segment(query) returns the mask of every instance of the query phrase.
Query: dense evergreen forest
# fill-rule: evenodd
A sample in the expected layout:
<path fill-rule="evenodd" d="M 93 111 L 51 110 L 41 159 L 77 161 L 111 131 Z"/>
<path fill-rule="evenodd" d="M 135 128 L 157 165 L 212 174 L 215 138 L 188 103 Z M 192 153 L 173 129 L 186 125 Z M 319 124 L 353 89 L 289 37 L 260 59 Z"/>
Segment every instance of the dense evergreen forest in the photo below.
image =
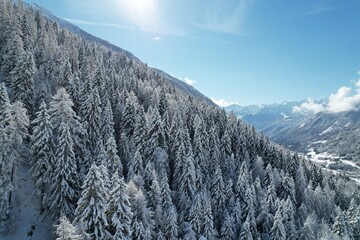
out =
<path fill-rule="evenodd" d="M 136 59 L 97 43 L 88 41 L 51 21 L 38 11 L 20 1 L 0 0 L 0 232 L 4 234 L 16 230 L 17 226 L 12 217 L 13 192 L 17 185 L 17 166 L 28 165 L 36 187 L 36 195 L 41 203 L 41 214 L 48 216 L 54 222 L 54 239 L 224 239 L 360 239 L 360 214 L 358 185 L 344 178 L 325 171 L 276 145 L 231 114 L 227 115 L 219 108 L 191 95 L 164 78 L 162 74 Z"/>

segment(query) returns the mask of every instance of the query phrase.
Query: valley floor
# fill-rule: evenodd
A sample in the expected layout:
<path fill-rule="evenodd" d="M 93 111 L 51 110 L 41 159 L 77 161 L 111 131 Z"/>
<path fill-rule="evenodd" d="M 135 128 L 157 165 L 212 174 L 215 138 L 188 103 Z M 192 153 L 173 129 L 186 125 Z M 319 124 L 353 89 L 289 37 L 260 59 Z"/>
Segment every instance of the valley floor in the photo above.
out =
<path fill-rule="evenodd" d="M 356 183 L 360 184 L 360 166 L 349 160 L 347 160 L 342 157 L 327 153 L 327 152 L 320 153 L 316 153 L 314 149 L 310 148 L 307 153 L 305 158 L 319 165 L 324 169 L 330 171 L 331 171 L 335 174 L 343 174 L 347 176 L 351 179 L 355 181 Z"/>

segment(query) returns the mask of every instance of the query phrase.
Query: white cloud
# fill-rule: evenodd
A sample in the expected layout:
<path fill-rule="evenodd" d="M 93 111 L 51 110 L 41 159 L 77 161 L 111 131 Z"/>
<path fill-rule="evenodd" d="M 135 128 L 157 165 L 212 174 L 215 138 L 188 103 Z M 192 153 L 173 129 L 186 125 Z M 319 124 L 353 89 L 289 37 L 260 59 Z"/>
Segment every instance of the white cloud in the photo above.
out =
<path fill-rule="evenodd" d="M 65 20 L 74 24 L 88 25 L 92 26 L 105 27 L 119 28 L 124 29 L 132 29 L 129 27 L 124 25 L 112 23 L 108 23 L 98 22 L 84 20 L 78 19 L 66 18 L 62 18 Z"/>
<path fill-rule="evenodd" d="M 325 103 L 317 103 L 310 99 L 306 102 L 300 105 L 293 108 L 293 112 L 304 112 L 308 111 L 316 113 L 323 112 L 335 113 L 344 112 L 348 111 L 353 110 L 360 106 L 360 79 L 354 83 L 354 87 L 350 87 L 344 86 L 339 88 L 336 93 L 330 95 Z M 355 86 L 355 91 L 353 90 Z"/>
<path fill-rule="evenodd" d="M 221 107 L 225 107 L 229 106 L 233 104 L 239 104 L 236 102 L 230 102 L 223 99 L 219 99 L 211 98 L 212 101 L 217 105 Z"/>
<path fill-rule="evenodd" d="M 188 78 L 188 77 L 185 77 L 181 78 L 177 78 L 180 80 L 186 83 L 191 86 L 192 86 L 197 82 L 194 80 Z"/>
<path fill-rule="evenodd" d="M 213 0 L 204 4 L 204 15 L 202 19 L 194 24 L 197 27 L 204 30 L 214 32 L 225 33 L 237 35 L 243 35 L 244 25 L 248 12 L 254 1 L 252 0 L 241 0 L 235 1 Z"/>
<path fill-rule="evenodd" d="M 320 104 L 315 102 L 311 99 L 308 99 L 307 102 L 302 103 L 300 106 L 296 106 L 293 108 L 293 112 L 299 113 L 304 112 L 312 112 L 316 113 L 320 112 L 325 111 L 326 108 L 325 107 L 323 104 Z"/>

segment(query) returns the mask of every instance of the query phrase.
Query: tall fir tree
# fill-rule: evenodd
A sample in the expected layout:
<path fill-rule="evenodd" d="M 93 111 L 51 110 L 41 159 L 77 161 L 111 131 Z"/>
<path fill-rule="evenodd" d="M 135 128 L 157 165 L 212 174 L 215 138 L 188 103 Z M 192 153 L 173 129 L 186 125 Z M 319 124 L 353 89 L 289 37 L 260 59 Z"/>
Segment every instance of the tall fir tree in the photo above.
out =
<path fill-rule="evenodd" d="M 276 240 L 285 240 L 286 238 L 286 232 L 285 228 L 283 224 L 283 210 L 281 206 L 280 206 L 275 215 L 274 222 L 272 228 L 270 232 L 271 239 Z"/>
<path fill-rule="evenodd" d="M 46 206 L 49 200 L 49 181 L 52 177 L 55 163 L 54 146 L 53 136 L 52 131 L 52 125 L 50 121 L 50 117 L 45 102 L 42 102 L 39 110 L 36 114 L 36 118 L 32 121 L 33 129 L 31 139 L 31 163 L 32 167 L 31 169 L 33 178 L 35 182 L 36 191 L 36 195 L 41 198 L 41 206 L 44 207 Z"/>
<path fill-rule="evenodd" d="M 74 212 L 78 195 L 78 191 L 80 190 L 78 174 L 76 157 L 74 151 L 74 144 L 70 130 L 68 125 L 64 122 L 60 125 L 59 129 L 58 144 L 57 142 L 55 153 L 55 164 L 53 174 L 51 178 L 50 193 L 50 208 L 54 216 L 58 217 L 64 215 L 70 218 L 73 217 Z"/>
<path fill-rule="evenodd" d="M 65 217 L 67 216 L 62 216 L 59 218 L 59 222 L 56 226 L 55 224 L 55 230 L 56 240 L 83 240 L 83 238 L 81 234 L 79 234 L 79 230 Z"/>
<path fill-rule="evenodd" d="M 132 216 L 130 200 L 126 190 L 126 185 L 123 178 L 119 178 L 118 172 L 115 172 L 111 180 L 112 184 L 112 188 L 109 194 L 109 205 L 107 210 L 107 214 L 109 221 L 109 230 L 112 235 L 114 239 L 122 239 L 127 240 L 131 239 L 131 224 Z"/>
<path fill-rule="evenodd" d="M 13 101 L 22 101 L 25 105 L 29 112 L 32 113 L 34 101 L 33 96 L 34 98 L 34 78 L 36 70 L 35 64 L 32 53 L 27 51 L 20 55 L 19 59 L 14 67 L 9 74 L 10 74 L 10 79 L 9 79 L 13 94 Z"/>
<path fill-rule="evenodd" d="M 75 212 L 75 217 L 74 222 L 80 226 L 85 233 L 88 238 L 96 240 L 105 239 L 109 238 L 109 232 L 105 229 L 107 229 L 108 223 L 105 212 L 107 208 L 107 199 L 106 184 L 104 181 L 104 177 L 100 168 L 93 163 L 89 170 L 82 187 L 83 190 L 80 197 L 78 201 L 78 205 Z"/>

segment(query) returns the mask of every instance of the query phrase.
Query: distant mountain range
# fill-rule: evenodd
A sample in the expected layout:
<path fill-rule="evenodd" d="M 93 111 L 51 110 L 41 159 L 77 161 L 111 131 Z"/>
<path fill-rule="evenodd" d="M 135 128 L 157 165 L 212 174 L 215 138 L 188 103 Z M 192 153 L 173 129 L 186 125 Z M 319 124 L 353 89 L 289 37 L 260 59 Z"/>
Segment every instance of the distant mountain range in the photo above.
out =
<path fill-rule="evenodd" d="M 293 110 L 294 107 L 299 105 L 305 101 L 295 101 L 293 102 L 284 102 L 280 104 L 260 105 L 256 105 L 242 106 L 235 104 L 225 107 L 225 110 L 229 112 L 231 111 L 245 122 L 250 124 L 254 126 L 258 131 L 262 131 L 267 128 L 274 125 L 276 126 L 279 122 L 285 120 L 287 121 L 294 118 L 302 117 L 300 113 L 295 113 Z"/>
<path fill-rule="evenodd" d="M 273 141 L 284 146 L 289 149 L 303 154 L 307 159 L 312 161 L 326 169 L 336 173 L 344 174 L 358 182 L 360 178 L 360 109 L 339 113 L 333 113 L 321 112 L 316 114 L 309 111 L 304 111 L 300 112 L 294 111 L 294 107 L 299 106 L 306 101 L 284 102 L 279 104 L 240 106 L 235 104 L 224 108 L 227 112 L 231 111 L 245 122 L 253 126 L 259 131 L 261 131 Z"/>
<path fill-rule="evenodd" d="M 321 112 L 316 114 L 312 112 L 300 112 L 293 111 L 294 107 L 299 106 L 306 100 L 302 101 L 286 102 L 279 104 L 242 106 L 236 105 L 230 105 L 224 109 L 229 112 L 233 110 L 233 113 L 247 123 L 254 126 L 258 130 L 269 136 L 272 140 L 292 150 L 306 154 L 311 147 L 317 152 L 320 153 L 326 152 L 338 155 L 338 156 L 358 162 L 360 154 L 360 109 L 341 113 L 333 113 Z"/>

